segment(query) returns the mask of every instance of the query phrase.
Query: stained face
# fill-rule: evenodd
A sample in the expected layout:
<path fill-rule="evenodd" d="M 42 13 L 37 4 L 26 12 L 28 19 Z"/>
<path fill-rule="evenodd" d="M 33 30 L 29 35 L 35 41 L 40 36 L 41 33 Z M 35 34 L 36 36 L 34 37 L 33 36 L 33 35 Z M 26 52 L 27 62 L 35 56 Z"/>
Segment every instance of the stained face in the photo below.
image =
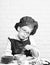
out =
<path fill-rule="evenodd" d="M 27 39 L 29 36 L 32 30 L 32 28 L 28 26 L 24 26 L 22 27 L 18 27 L 18 36 L 22 39 Z"/>

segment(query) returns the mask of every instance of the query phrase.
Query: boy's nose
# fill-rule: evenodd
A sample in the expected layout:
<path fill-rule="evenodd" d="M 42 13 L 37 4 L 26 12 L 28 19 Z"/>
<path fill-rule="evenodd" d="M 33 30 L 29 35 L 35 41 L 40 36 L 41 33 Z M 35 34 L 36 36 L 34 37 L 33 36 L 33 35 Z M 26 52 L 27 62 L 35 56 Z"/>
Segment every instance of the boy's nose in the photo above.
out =
<path fill-rule="evenodd" d="M 27 35 L 25 32 L 24 34 L 25 38 Z"/>

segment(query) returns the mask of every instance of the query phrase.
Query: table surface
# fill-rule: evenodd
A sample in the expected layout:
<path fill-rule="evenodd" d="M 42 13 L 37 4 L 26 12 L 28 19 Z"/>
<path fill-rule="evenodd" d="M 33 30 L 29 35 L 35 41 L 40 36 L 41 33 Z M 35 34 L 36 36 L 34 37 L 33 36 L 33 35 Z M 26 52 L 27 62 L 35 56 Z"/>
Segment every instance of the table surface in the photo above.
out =
<path fill-rule="evenodd" d="M 18 65 L 17 62 L 18 61 L 13 61 L 12 63 L 6 64 L 0 63 L 0 65 Z M 42 65 L 44 64 L 37 63 L 34 65 Z M 24 64 L 21 65 L 30 65 L 26 63 Z M 31 65 L 32 65 L 32 64 L 31 63 Z"/>

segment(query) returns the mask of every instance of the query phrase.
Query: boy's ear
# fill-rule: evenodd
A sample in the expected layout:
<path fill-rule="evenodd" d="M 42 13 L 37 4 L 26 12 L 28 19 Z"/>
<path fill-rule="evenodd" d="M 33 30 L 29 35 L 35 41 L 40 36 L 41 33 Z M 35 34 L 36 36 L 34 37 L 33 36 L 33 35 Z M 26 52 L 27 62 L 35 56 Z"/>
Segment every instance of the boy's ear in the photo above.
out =
<path fill-rule="evenodd" d="M 17 30 L 20 31 L 20 27 L 18 26 Z"/>

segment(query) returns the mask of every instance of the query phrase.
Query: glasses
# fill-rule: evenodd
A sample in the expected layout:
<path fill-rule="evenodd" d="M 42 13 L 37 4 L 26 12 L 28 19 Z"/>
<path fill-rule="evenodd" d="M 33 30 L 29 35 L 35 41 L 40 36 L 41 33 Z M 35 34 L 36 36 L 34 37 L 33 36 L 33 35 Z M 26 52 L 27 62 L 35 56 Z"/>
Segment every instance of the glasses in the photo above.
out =
<path fill-rule="evenodd" d="M 28 35 L 30 35 L 30 32 L 25 30 L 22 28 L 21 27 L 21 31 Z"/>

